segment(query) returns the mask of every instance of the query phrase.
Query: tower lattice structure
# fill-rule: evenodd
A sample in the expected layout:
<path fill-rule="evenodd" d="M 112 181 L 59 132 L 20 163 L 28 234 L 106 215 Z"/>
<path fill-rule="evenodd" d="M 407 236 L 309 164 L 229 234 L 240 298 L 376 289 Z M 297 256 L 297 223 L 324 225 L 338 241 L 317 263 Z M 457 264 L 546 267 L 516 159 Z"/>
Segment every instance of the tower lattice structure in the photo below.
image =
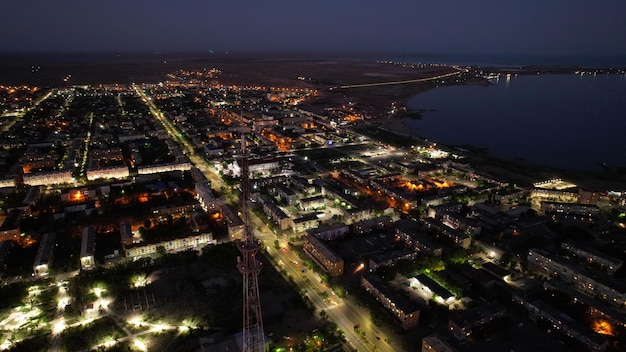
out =
<path fill-rule="evenodd" d="M 243 277 L 243 352 L 264 352 L 264 334 L 259 293 L 258 284 L 258 275 L 262 268 L 262 263 L 258 260 L 256 255 L 260 247 L 259 243 L 254 237 L 250 224 L 250 220 L 249 199 L 250 195 L 249 186 L 249 163 L 245 145 L 245 136 L 242 132 L 242 155 L 240 159 L 241 167 L 241 181 L 244 224 L 244 234 L 237 246 L 243 257 L 238 262 L 238 269 L 241 273 Z"/>

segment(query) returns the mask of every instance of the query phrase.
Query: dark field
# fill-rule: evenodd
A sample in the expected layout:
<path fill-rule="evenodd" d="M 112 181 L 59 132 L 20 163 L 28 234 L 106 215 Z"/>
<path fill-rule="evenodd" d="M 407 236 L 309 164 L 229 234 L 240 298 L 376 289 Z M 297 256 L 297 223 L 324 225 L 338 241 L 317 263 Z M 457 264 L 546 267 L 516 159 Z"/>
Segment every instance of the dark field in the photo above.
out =
<path fill-rule="evenodd" d="M 207 66 L 194 61 L 203 59 L 194 56 L 182 55 L 138 54 L 0 54 L 0 84 L 18 85 L 22 84 L 57 87 L 67 85 L 94 84 L 108 84 L 147 83 L 163 81 L 167 73 L 183 68 L 202 68 Z M 69 75 L 72 77 L 66 83 L 62 80 Z"/>
<path fill-rule="evenodd" d="M 156 54 L 0 54 L 0 85 L 29 85 L 58 87 L 87 84 L 93 85 L 102 84 L 154 83 L 167 81 L 166 75 L 181 69 L 194 70 L 216 68 L 222 71 L 217 81 L 225 85 L 303 88 L 315 89 L 319 93 L 316 99 L 310 100 L 302 108 L 317 112 L 323 112 L 324 108 L 341 106 L 350 103 L 356 106 L 358 110 L 373 115 L 383 114 L 394 101 L 401 107 L 413 95 L 435 86 L 437 82 L 427 82 L 346 89 L 329 89 L 342 85 L 412 80 L 455 71 L 451 67 L 441 66 L 412 67 L 378 63 L 372 58 L 269 57 L 219 54 Z"/>

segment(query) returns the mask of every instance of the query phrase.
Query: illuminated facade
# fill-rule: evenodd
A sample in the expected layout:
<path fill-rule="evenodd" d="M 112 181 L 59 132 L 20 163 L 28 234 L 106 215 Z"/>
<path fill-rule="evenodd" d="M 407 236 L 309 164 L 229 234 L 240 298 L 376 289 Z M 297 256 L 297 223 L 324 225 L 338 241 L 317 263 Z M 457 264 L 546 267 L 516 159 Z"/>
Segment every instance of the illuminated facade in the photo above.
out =
<path fill-rule="evenodd" d="M 443 249 L 442 245 L 432 240 L 424 233 L 418 229 L 416 222 L 408 219 L 402 219 L 395 224 L 395 237 L 400 240 L 415 251 L 421 253 L 431 256 L 441 256 Z"/>
<path fill-rule="evenodd" d="M 16 182 L 14 177 L 5 177 L 7 176 L 0 178 L 0 188 L 14 187 L 16 186 Z"/>
<path fill-rule="evenodd" d="M 324 271 L 328 272 L 330 276 L 338 276 L 343 274 L 344 268 L 344 260 L 331 251 L 321 240 L 312 235 L 306 235 L 304 238 L 304 242 L 303 249 Z"/>
<path fill-rule="evenodd" d="M 137 171 L 139 175 L 155 174 L 176 171 L 184 171 L 191 170 L 192 165 L 188 162 L 179 162 L 181 163 L 176 163 L 162 164 L 146 166 L 140 166 Z"/>
<path fill-rule="evenodd" d="M 120 222 L 120 234 L 122 246 L 128 246 L 133 244 L 134 242 L 134 236 L 131 229 L 131 224 L 128 222 Z"/>
<path fill-rule="evenodd" d="M 370 208 L 360 207 L 352 207 L 349 209 L 345 209 L 343 212 L 342 219 L 345 224 L 353 224 L 362 221 L 371 219 L 374 214 Z"/>
<path fill-rule="evenodd" d="M 461 231 L 447 226 L 443 223 L 441 221 L 430 218 L 427 218 L 422 220 L 428 229 L 436 230 L 437 234 L 451 241 L 455 246 L 467 249 L 471 246 L 471 237 Z"/>
<path fill-rule="evenodd" d="M 291 219 L 291 226 L 294 233 L 301 233 L 313 228 L 317 228 L 319 224 L 319 220 L 316 213 L 309 213 L 295 219 Z"/>
<path fill-rule="evenodd" d="M 291 224 L 291 219 L 279 206 L 274 203 L 272 199 L 264 195 L 259 195 L 259 202 L 262 203 L 264 213 L 271 219 L 278 224 L 279 228 L 283 231 L 288 229 Z"/>
<path fill-rule="evenodd" d="M 506 309 L 498 303 L 492 302 L 487 304 L 464 311 L 453 314 L 448 323 L 449 330 L 458 340 L 463 340 L 471 335 L 473 329 L 483 326 L 489 323 L 502 318 L 506 316 Z"/>
<path fill-rule="evenodd" d="M 306 234 L 312 235 L 323 240 L 331 240 L 343 237 L 349 232 L 349 227 L 342 223 L 336 223 L 329 225 L 324 225 L 313 229 L 309 229 Z"/>
<path fill-rule="evenodd" d="M 541 210 L 547 214 L 564 215 L 576 215 L 588 217 L 595 217 L 599 214 L 600 210 L 596 205 L 590 205 L 574 203 L 565 203 L 553 202 L 541 201 Z"/>
<path fill-rule="evenodd" d="M 612 275 L 623 266 L 623 261 L 606 255 L 600 252 L 589 248 L 585 248 L 573 242 L 564 242 L 561 244 L 561 248 L 574 255 L 585 260 L 585 262 L 599 266 L 603 270 L 605 270 L 608 274 Z"/>
<path fill-rule="evenodd" d="M 602 336 L 585 327 L 579 322 L 566 315 L 564 312 L 558 310 L 541 300 L 537 299 L 531 301 L 520 296 L 514 295 L 513 302 L 517 303 L 524 307 L 528 312 L 530 317 L 533 321 L 543 320 L 550 324 L 556 331 L 560 331 L 567 336 L 576 340 L 581 343 L 590 351 L 605 351 L 608 346 L 608 340 Z"/>
<path fill-rule="evenodd" d="M 421 352 L 457 352 L 458 350 L 454 348 L 448 343 L 440 338 L 441 337 L 434 335 L 423 337 L 422 342 Z"/>
<path fill-rule="evenodd" d="M 128 167 L 124 166 L 111 166 L 113 167 L 91 169 L 86 171 L 86 176 L 89 181 L 100 179 L 120 179 L 129 177 L 130 173 Z"/>
<path fill-rule="evenodd" d="M 158 248 L 163 247 L 167 253 L 174 253 L 191 249 L 199 250 L 206 245 L 213 243 L 212 234 L 210 233 L 203 233 L 199 234 L 196 234 L 185 237 L 172 239 L 170 240 L 153 243 L 141 243 L 126 245 L 124 246 L 125 256 L 129 258 L 139 258 L 154 255 L 158 253 Z"/>
<path fill-rule="evenodd" d="M 565 282 L 570 284 L 579 291 L 598 298 L 613 305 L 623 308 L 626 304 L 626 285 L 620 282 L 600 273 L 594 272 L 566 260 L 562 258 L 556 257 L 540 249 L 530 249 L 527 258 L 529 267 L 550 277 L 555 277 Z"/>
<path fill-rule="evenodd" d="M 212 191 L 209 183 L 196 182 L 195 185 L 196 197 L 201 205 L 202 209 L 208 212 L 214 211 L 219 209 L 220 205 L 224 203 L 223 200 L 215 197 Z"/>
<path fill-rule="evenodd" d="M 88 226 L 83 228 L 80 257 L 81 270 L 88 270 L 92 269 L 95 265 L 95 255 L 96 235 L 92 226 Z"/>
<path fill-rule="evenodd" d="M 390 312 L 398 319 L 403 329 L 407 330 L 419 326 L 420 309 L 417 305 L 401 295 L 390 287 L 379 277 L 373 274 L 371 275 L 363 275 L 361 278 L 361 285 L 365 290 L 371 294 Z"/>
<path fill-rule="evenodd" d="M 221 209 L 222 216 L 223 216 L 227 226 L 228 236 L 230 240 L 235 240 L 243 238 L 245 227 L 244 223 L 240 216 L 227 204 L 222 204 Z"/>
<path fill-rule="evenodd" d="M 44 276 L 49 274 L 49 267 L 52 263 L 54 255 L 54 249 L 56 241 L 56 235 L 53 233 L 45 233 L 40 242 L 33 266 L 34 276 Z"/>
<path fill-rule="evenodd" d="M 326 203 L 326 201 L 325 197 L 324 197 L 320 195 L 317 196 L 305 198 L 299 200 L 300 208 L 305 211 L 308 211 L 325 207 Z"/>
<path fill-rule="evenodd" d="M 275 170 L 279 169 L 280 165 L 277 159 L 267 157 L 269 158 L 249 159 L 249 171 L 251 175 L 268 175 Z M 240 159 L 233 162 L 233 168 L 235 176 L 241 175 L 241 170 Z"/>
<path fill-rule="evenodd" d="M 21 231 L 19 225 L 24 215 L 24 212 L 17 208 L 9 210 L 9 211 L 2 224 L 0 227 L 0 241 L 11 240 L 18 242 L 20 239 Z"/>
<path fill-rule="evenodd" d="M 75 180 L 72 175 L 70 171 L 52 171 L 54 172 L 37 173 L 25 174 L 23 177 L 23 183 L 32 186 L 46 185 L 62 184 L 66 183 L 69 184 L 74 183 Z"/>
<path fill-rule="evenodd" d="M 387 216 L 383 216 L 375 218 L 359 221 L 352 224 L 353 233 L 358 234 L 363 234 L 368 233 L 376 229 L 385 229 L 390 227 L 393 223 L 392 217 Z"/>

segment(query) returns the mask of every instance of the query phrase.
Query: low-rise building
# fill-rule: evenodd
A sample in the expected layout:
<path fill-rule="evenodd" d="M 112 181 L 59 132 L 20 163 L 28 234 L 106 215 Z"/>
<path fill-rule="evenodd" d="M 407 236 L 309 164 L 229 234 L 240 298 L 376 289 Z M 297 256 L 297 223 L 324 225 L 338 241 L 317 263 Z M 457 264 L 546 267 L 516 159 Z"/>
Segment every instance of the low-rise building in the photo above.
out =
<path fill-rule="evenodd" d="M 576 264 L 559 257 L 554 256 L 543 250 L 534 248 L 529 250 L 527 258 L 529 268 L 537 271 L 547 276 L 557 278 L 565 282 L 570 284 L 579 291 L 598 298 L 613 305 L 623 308 L 626 306 L 626 285 L 610 277 L 589 270 Z"/>
<path fill-rule="evenodd" d="M 15 178 L 16 177 L 4 175 L 6 176 L 0 176 L 0 188 L 12 188 L 16 186 L 16 182 Z"/>
<path fill-rule="evenodd" d="M 196 182 L 194 187 L 196 192 L 196 197 L 199 201 L 200 205 L 204 211 L 209 212 L 217 210 L 224 202 L 222 199 L 215 197 L 208 182 Z"/>
<path fill-rule="evenodd" d="M 601 252 L 585 246 L 582 246 L 572 241 L 566 241 L 561 244 L 561 248 L 567 252 L 581 259 L 590 264 L 598 266 L 603 270 L 612 275 L 624 265 L 622 260 L 609 256 Z"/>
<path fill-rule="evenodd" d="M 432 240 L 418 228 L 418 223 L 409 219 L 403 219 L 397 222 L 396 221 L 395 232 L 395 237 L 410 247 L 416 252 L 425 254 L 431 256 L 441 256 L 444 247 Z"/>
<path fill-rule="evenodd" d="M 92 269 L 95 265 L 95 253 L 96 239 L 96 235 L 92 226 L 88 226 L 83 228 L 80 256 L 81 270 L 88 270 Z"/>
<path fill-rule="evenodd" d="M 134 235 L 132 232 L 131 226 L 130 222 L 125 221 L 121 221 L 123 222 L 120 222 L 120 234 L 122 246 L 125 246 L 130 245 L 134 243 Z"/>
<path fill-rule="evenodd" d="M 442 222 L 449 227 L 460 230 L 464 232 L 473 236 L 480 235 L 482 229 L 480 224 L 478 220 L 474 218 L 469 218 L 462 215 L 458 213 L 447 213 L 442 216 Z"/>
<path fill-rule="evenodd" d="M 312 235 L 323 240 L 333 240 L 345 236 L 349 231 L 349 227 L 342 223 L 333 223 L 335 224 L 321 226 L 319 227 L 307 230 L 307 234 Z"/>
<path fill-rule="evenodd" d="M 319 209 L 324 208 L 326 204 L 326 199 L 323 195 L 320 195 L 316 196 L 300 199 L 299 204 L 301 209 L 305 211 L 307 211 Z"/>
<path fill-rule="evenodd" d="M 252 179 L 256 176 L 270 175 L 274 170 L 280 169 L 278 159 L 270 157 L 262 158 L 248 159 L 248 169 Z M 237 159 L 232 166 L 235 176 L 239 176 L 241 173 L 241 160 Z"/>
<path fill-rule="evenodd" d="M 447 203 L 438 205 L 430 206 L 428 209 L 428 217 L 440 220 L 444 214 L 458 213 L 462 210 L 463 204 L 454 202 L 455 203 Z"/>
<path fill-rule="evenodd" d="M 114 166 L 98 168 L 88 169 L 86 172 L 86 176 L 89 181 L 100 179 L 121 179 L 129 177 L 130 173 L 128 167 L 124 165 L 117 165 L 119 166 Z"/>
<path fill-rule="evenodd" d="M 152 208 L 151 211 L 152 215 L 157 216 L 164 216 L 174 214 L 182 214 L 191 213 L 197 211 L 201 209 L 200 204 L 195 201 L 189 204 L 174 204 L 176 203 L 168 204 L 163 204 Z"/>
<path fill-rule="evenodd" d="M 360 235 L 370 232 L 374 230 L 383 230 L 391 227 L 393 221 L 391 217 L 387 216 L 382 216 L 376 218 L 359 221 L 352 224 L 352 229 L 353 233 Z"/>
<path fill-rule="evenodd" d="M 32 186 L 46 185 L 45 186 L 65 183 L 70 184 L 74 183 L 75 180 L 72 175 L 70 171 L 52 171 L 50 172 L 46 172 L 25 174 L 22 179 L 24 184 Z"/>
<path fill-rule="evenodd" d="M 292 205 L 296 203 L 297 199 L 297 194 L 290 187 L 283 184 L 277 184 L 276 186 L 276 190 L 278 197 L 288 205 Z"/>
<path fill-rule="evenodd" d="M 0 241 L 11 240 L 18 242 L 20 239 L 21 231 L 19 226 L 24 214 L 22 210 L 17 208 L 9 210 L 9 211 L 3 222 L 0 226 Z"/>
<path fill-rule="evenodd" d="M 373 213 L 370 208 L 360 207 L 353 207 L 344 210 L 343 213 L 342 219 L 344 223 L 349 225 L 358 222 L 366 220 L 371 219 Z"/>
<path fill-rule="evenodd" d="M 437 232 L 437 234 L 451 241 L 455 246 L 467 249 L 471 246 L 471 237 L 459 230 L 451 228 L 442 223 L 441 221 L 430 218 L 426 218 L 422 220 L 426 227 L 433 230 Z"/>
<path fill-rule="evenodd" d="M 259 201 L 262 205 L 264 213 L 272 220 L 276 222 L 281 231 L 287 230 L 291 225 L 291 220 L 289 216 L 277 205 L 274 202 L 270 197 L 263 195 L 259 195 Z"/>
<path fill-rule="evenodd" d="M 595 217 L 599 215 L 600 210 L 597 205 L 589 204 L 565 203 L 542 201 L 541 204 L 541 209 L 544 213 L 548 214 L 561 215 L 577 215 L 587 217 Z"/>
<path fill-rule="evenodd" d="M 420 274 L 408 280 L 411 282 L 411 286 L 419 287 L 423 290 L 433 295 L 434 298 L 441 303 L 449 304 L 453 302 L 455 298 L 453 294 L 448 290 L 432 279 L 424 274 Z"/>
<path fill-rule="evenodd" d="M 578 189 L 556 189 L 542 188 L 535 186 L 535 188 L 531 191 L 530 196 L 532 198 L 536 198 L 546 200 L 556 200 L 566 202 L 571 202 L 573 203 L 578 202 L 580 196 Z"/>
<path fill-rule="evenodd" d="M 295 219 L 291 219 L 291 226 L 294 233 L 301 233 L 313 228 L 317 228 L 319 224 L 319 220 L 316 213 L 308 213 L 310 214 L 305 214 L 300 217 Z"/>
<path fill-rule="evenodd" d="M 529 193 L 529 191 L 521 189 L 507 189 L 505 190 L 500 190 L 496 192 L 494 196 L 494 200 L 498 202 L 503 203 L 509 202 L 518 199 L 524 199 Z"/>
<path fill-rule="evenodd" d="M 449 203 L 452 201 L 453 197 L 449 194 L 439 193 L 440 194 L 425 196 L 421 198 L 420 204 L 427 207 L 431 207 L 438 206 Z"/>
<path fill-rule="evenodd" d="M 396 263 L 401 260 L 413 260 L 418 254 L 415 252 L 404 249 L 400 249 L 391 252 L 387 252 L 372 256 L 369 260 L 369 270 L 374 271 L 383 266 L 392 266 Z"/>
<path fill-rule="evenodd" d="M 159 252 L 159 247 L 163 247 L 167 253 L 175 253 L 191 249 L 200 250 L 205 246 L 213 243 L 212 233 L 201 233 L 199 234 L 193 234 L 189 236 L 177 238 L 173 238 L 168 240 L 151 243 L 142 242 L 128 245 L 129 246 L 124 246 L 125 256 L 132 259 L 154 255 Z"/>
<path fill-rule="evenodd" d="M 227 226 L 228 236 L 230 240 L 242 239 L 245 229 L 245 224 L 241 218 L 230 206 L 226 204 L 222 204 L 221 209 L 221 213 L 225 221 Z"/>
<path fill-rule="evenodd" d="M 361 285 L 364 289 L 375 297 L 400 323 L 403 329 L 407 330 L 419 326 L 420 309 L 418 305 L 404 297 L 400 293 L 395 291 L 378 276 L 373 274 L 366 274 L 361 277 Z"/>
<path fill-rule="evenodd" d="M 326 272 L 328 272 L 330 276 L 338 276 L 343 274 L 344 266 L 344 260 L 337 255 L 320 240 L 312 235 L 306 235 L 304 238 L 303 250 Z"/>
<path fill-rule="evenodd" d="M 451 344 L 442 339 L 436 335 L 431 335 L 423 338 L 422 341 L 421 352 L 457 352 L 458 350 L 454 348 Z"/>
<path fill-rule="evenodd" d="M 587 311 L 593 319 L 603 319 L 608 321 L 615 326 L 626 328 L 626 312 L 615 308 L 593 298 L 574 289 L 569 285 L 554 279 L 543 281 L 543 286 L 546 291 L 557 291 L 565 295 L 574 302 L 579 302 L 587 307 Z"/>
<path fill-rule="evenodd" d="M 40 197 L 41 193 L 41 189 L 38 185 L 34 187 L 29 188 L 27 193 L 22 202 L 25 206 L 35 206 Z"/>
<path fill-rule="evenodd" d="M 44 276 L 49 274 L 49 268 L 53 261 L 54 255 L 54 249 L 56 242 L 56 235 L 53 233 L 47 233 L 43 235 L 43 236 L 39 244 L 38 250 L 33 265 L 33 269 L 35 276 Z"/>
<path fill-rule="evenodd" d="M 543 320 L 550 324 L 556 331 L 560 331 L 566 335 L 578 341 L 590 351 L 605 351 L 608 346 L 608 340 L 604 337 L 590 330 L 577 321 L 543 301 L 539 299 L 530 300 L 518 295 L 513 295 L 513 302 L 517 303 L 526 308 L 530 317 L 534 321 Z"/>
<path fill-rule="evenodd" d="M 191 170 L 192 164 L 186 161 L 184 162 L 178 162 L 165 164 L 161 164 L 141 166 L 138 167 L 137 171 L 139 175 L 143 175 L 163 173 L 175 171 L 186 171 Z"/>
<path fill-rule="evenodd" d="M 458 340 L 463 340 L 471 335 L 473 329 L 483 326 L 506 316 L 506 311 L 503 306 L 494 302 L 493 302 L 468 310 L 456 313 L 451 316 L 448 323 L 449 330 Z"/>

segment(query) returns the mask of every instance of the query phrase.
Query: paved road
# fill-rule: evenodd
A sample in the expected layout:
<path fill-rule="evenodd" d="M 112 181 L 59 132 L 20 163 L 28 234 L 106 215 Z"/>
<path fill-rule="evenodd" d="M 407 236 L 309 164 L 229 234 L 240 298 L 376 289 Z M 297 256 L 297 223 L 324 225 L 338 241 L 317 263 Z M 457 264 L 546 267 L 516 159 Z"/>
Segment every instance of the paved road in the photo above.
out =
<path fill-rule="evenodd" d="M 383 331 L 378 327 L 371 323 L 369 312 L 363 308 L 357 307 L 356 303 L 349 297 L 343 299 L 334 295 L 330 289 L 320 282 L 320 278 L 313 270 L 306 270 L 300 262 L 300 259 L 295 252 L 284 248 L 276 250 L 272 244 L 266 248 L 268 254 L 280 263 L 276 268 L 280 271 L 285 270 L 287 274 L 291 276 L 296 285 L 302 290 L 306 290 L 306 294 L 313 304 L 317 312 L 324 310 L 327 314 L 329 320 L 334 321 L 343 332 L 351 347 L 359 351 L 373 351 L 390 352 L 400 350 L 399 345 L 392 344 L 398 338 L 391 338 L 392 345 L 385 340 L 392 334 Z M 263 227 L 260 228 L 264 231 L 256 235 L 266 243 L 271 243 L 276 237 Z M 360 331 L 354 331 L 354 325 L 360 324 Z M 322 296 L 323 291 L 328 294 L 328 299 Z"/>
<path fill-rule="evenodd" d="M 271 246 L 267 246 L 267 252 L 269 256 L 275 258 L 277 263 L 281 259 L 284 266 L 277 265 L 276 269 L 280 272 L 284 268 L 293 278 L 295 283 L 300 290 L 304 290 L 318 312 L 322 310 L 326 311 L 329 320 L 334 321 L 343 332 L 350 347 L 359 351 L 369 351 L 392 352 L 400 349 L 393 346 L 386 342 L 384 337 L 389 336 L 370 322 L 369 313 L 364 309 L 358 307 L 349 300 L 338 298 L 326 287 L 320 283 L 320 278 L 312 271 L 302 272 L 303 269 L 300 264 L 294 264 L 300 260 L 292 251 L 285 251 L 276 250 Z M 138 86 L 134 86 L 135 90 L 148 106 L 153 115 L 164 127 L 173 140 L 179 143 L 193 164 L 206 175 L 214 187 L 222 187 L 224 183 L 209 166 L 208 162 L 195 152 L 195 148 L 181 134 L 178 130 L 152 102 L 143 90 Z M 272 243 L 277 238 L 254 213 L 250 213 L 253 224 L 252 228 L 260 229 L 260 231 L 255 231 L 255 235 L 266 243 Z M 360 324 L 360 329 L 365 337 L 363 337 L 353 329 L 355 324 Z M 328 292 L 329 299 L 323 298 L 323 292 Z M 232 200 L 236 202 L 238 197 L 235 191 Z"/>
<path fill-rule="evenodd" d="M 345 89 L 354 88 L 369 87 L 390 85 L 405 84 L 412 83 L 416 83 L 423 82 L 445 78 L 458 75 L 464 71 L 457 69 L 458 71 L 450 73 L 425 78 L 409 80 L 391 81 L 371 83 L 364 84 L 346 85 L 336 87 L 336 89 Z M 331 90 L 334 88 L 330 88 Z"/>

